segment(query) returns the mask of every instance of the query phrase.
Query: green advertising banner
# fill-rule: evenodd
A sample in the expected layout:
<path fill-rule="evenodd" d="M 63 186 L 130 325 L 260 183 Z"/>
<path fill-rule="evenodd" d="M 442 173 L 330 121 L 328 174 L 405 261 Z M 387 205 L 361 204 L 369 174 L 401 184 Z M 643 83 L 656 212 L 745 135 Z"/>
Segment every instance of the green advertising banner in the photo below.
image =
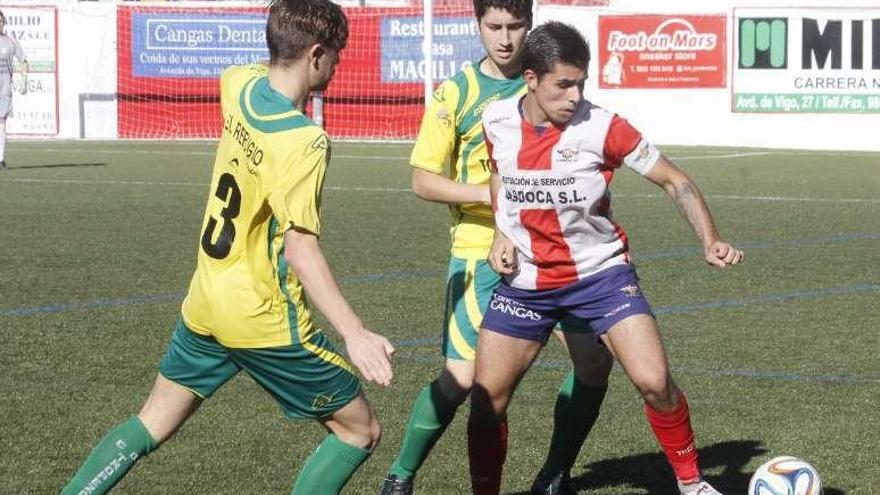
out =
<path fill-rule="evenodd" d="M 734 12 L 735 49 L 734 54 L 732 92 L 732 112 L 740 113 L 880 113 L 880 9 L 795 8 L 791 9 L 737 8 Z"/>

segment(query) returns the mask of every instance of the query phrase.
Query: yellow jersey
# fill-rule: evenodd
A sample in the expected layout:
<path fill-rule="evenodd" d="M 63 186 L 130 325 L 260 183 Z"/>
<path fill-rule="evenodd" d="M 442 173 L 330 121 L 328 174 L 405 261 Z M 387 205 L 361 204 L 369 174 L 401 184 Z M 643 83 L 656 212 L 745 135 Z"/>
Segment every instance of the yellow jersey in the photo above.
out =
<path fill-rule="evenodd" d="M 488 154 L 483 135 L 481 120 L 483 111 L 491 102 L 525 93 L 526 87 L 522 77 L 511 79 L 496 79 L 483 74 L 479 69 L 480 62 L 475 62 L 439 86 L 425 111 L 410 161 L 411 165 L 438 174 L 446 173 L 450 179 L 467 184 L 488 184 L 491 175 L 488 164 Z M 450 205 L 453 223 L 451 230 L 452 243 L 451 255 L 461 258 L 487 258 L 494 234 L 494 224 L 491 206 L 485 203 L 473 204 Z"/>
<path fill-rule="evenodd" d="M 221 105 L 224 124 L 216 155 L 198 251 L 197 268 L 182 306 L 182 316 L 187 326 L 196 333 L 212 336 L 224 346 L 236 348 L 258 348 L 302 344 L 307 347 L 315 332 L 300 282 L 288 267 L 284 257 L 283 232 L 293 227 L 319 235 L 321 227 L 320 215 L 321 193 L 326 168 L 330 155 L 330 143 L 324 131 L 294 107 L 293 102 L 270 87 L 265 65 L 254 64 L 229 68 L 221 76 Z"/>

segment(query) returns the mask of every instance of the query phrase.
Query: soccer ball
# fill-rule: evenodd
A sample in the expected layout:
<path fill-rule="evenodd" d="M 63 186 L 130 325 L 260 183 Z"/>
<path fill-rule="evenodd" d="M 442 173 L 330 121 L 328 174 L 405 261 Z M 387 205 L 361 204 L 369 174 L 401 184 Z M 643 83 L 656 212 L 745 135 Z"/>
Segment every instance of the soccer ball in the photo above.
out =
<path fill-rule="evenodd" d="M 807 462 L 799 458 L 788 456 L 780 456 L 772 459 L 759 467 L 751 478 L 748 491 L 748 495 L 822 495 L 822 481 L 815 469 Z"/>

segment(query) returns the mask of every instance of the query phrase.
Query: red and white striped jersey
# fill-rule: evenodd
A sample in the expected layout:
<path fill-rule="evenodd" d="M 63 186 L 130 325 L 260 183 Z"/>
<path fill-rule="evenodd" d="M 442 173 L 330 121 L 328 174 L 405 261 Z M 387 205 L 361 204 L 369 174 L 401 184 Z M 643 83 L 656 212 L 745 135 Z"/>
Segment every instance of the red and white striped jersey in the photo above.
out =
<path fill-rule="evenodd" d="M 521 289 L 550 289 L 568 285 L 610 266 L 629 262 L 628 240 L 623 228 L 612 220 L 610 184 L 615 170 L 623 163 L 644 176 L 660 158 L 660 152 L 623 118 L 583 99 L 567 126 L 534 127 L 521 116 L 521 96 L 496 102 L 487 108 L 483 116 L 484 133 L 490 157 L 490 165 L 501 177 L 501 187 L 496 198 L 495 224 L 514 244 L 518 252 L 519 272 L 507 277 L 508 284 Z"/>

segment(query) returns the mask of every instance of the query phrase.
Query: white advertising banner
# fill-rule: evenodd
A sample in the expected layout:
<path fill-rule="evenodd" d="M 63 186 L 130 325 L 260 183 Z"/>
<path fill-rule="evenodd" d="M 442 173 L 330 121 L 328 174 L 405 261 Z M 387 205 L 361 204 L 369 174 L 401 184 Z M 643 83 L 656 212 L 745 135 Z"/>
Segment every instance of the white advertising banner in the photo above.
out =
<path fill-rule="evenodd" d="M 734 13 L 735 48 L 732 89 L 732 111 L 740 113 L 880 113 L 880 8 L 735 8 Z"/>
<path fill-rule="evenodd" d="M 19 42 L 31 69 L 25 83 L 17 72 L 13 79 L 13 113 L 7 121 L 7 130 L 10 134 L 33 135 L 58 135 L 57 42 L 57 13 L 55 7 L 43 6 L 30 6 L 28 7 L 4 7 L 3 11 L 7 20 L 5 34 L 14 38 Z"/>

